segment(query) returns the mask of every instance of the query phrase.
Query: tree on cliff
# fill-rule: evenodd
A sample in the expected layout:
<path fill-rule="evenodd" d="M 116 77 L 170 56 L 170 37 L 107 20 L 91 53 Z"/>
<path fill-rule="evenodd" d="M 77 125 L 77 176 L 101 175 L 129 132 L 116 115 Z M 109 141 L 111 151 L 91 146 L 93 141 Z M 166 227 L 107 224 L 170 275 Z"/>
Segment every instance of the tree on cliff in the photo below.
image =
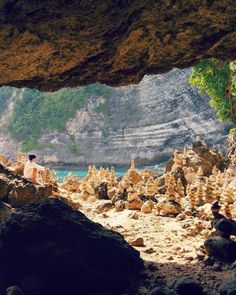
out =
<path fill-rule="evenodd" d="M 224 62 L 219 60 L 213 59 L 204 60 L 199 63 L 192 69 L 192 73 L 190 77 L 190 84 L 197 87 L 201 93 L 206 93 L 210 98 L 210 105 L 217 110 L 217 114 L 220 121 L 228 121 L 232 123 L 235 128 L 236 124 L 236 61 L 230 62 Z"/>
<path fill-rule="evenodd" d="M 230 145 L 229 156 L 236 154 L 236 61 L 230 62 L 224 62 L 219 60 L 213 59 L 203 60 L 192 69 L 192 73 L 189 80 L 191 85 L 198 87 L 199 91 L 207 94 L 210 98 L 210 105 L 217 110 L 217 114 L 221 122 L 226 120 L 232 123 L 234 128 L 231 129 L 230 134 Z"/>

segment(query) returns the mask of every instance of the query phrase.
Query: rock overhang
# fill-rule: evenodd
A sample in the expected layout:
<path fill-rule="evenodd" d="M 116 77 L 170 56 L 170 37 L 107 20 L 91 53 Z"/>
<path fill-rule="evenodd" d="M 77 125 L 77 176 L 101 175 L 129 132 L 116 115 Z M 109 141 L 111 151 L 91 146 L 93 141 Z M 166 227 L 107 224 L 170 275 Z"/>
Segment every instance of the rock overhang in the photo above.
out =
<path fill-rule="evenodd" d="M 148 0 L 138 1 L 110 0 L 100 1 L 86 0 L 78 1 L 58 0 L 54 1 L 2 0 L 0 4 L 0 85 L 6 85 L 35 88 L 46 91 L 52 91 L 65 87 L 72 87 L 100 82 L 112 86 L 120 86 L 139 82 L 145 74 L 155 74 L 167 72 L 174 67 L 181 68 L 192 66 L 202 59 L 214 57 L 225 60 L 232 60 L 236 58 L 236 4 L 234 0 L 200 0 L 178 1 L 174 0 L 154 1 Z"/>

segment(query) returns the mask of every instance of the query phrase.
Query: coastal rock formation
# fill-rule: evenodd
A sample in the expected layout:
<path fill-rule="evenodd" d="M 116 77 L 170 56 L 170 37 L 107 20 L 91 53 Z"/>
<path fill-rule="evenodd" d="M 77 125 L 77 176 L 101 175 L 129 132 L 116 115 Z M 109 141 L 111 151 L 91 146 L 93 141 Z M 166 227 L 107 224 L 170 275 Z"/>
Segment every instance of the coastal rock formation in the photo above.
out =
<path fill-rule="evenodd" d="M 87 101 L 85 106 L 78 110 L 76 116 L 67 121 L 66 132 L 50 131 L 45 132 L 40 140 L 41 150 L 36 149 L 31 151 L 37 154 L 38 161 L 46 164 L 67 165 L 108 164 L 128 165 L 131 158 L 135 159 L 136 163 L 156 163 L 168 160 L 175 149 L 181 149 L 185 146 L 191 146 L 198 134 L 210 146 L 215 145 L 220 150 L 225 149 L 228 141 L 228 125 L 218 122 L 215 112 L 209 105 L 208 98 L 200 94 L 188 84 L 188 78 L 192 69 L 182 70 L 176 69 L 166 74 L 154 76 L 145 76 L 140 84 L 112 89 L 112 93 L 110 98 L 97 97 L 93 96 Z M 16 143 L 11 140 L 5 131 L 0 136 L 0 152 L 14 160 Z M 75 154 L 70 148 L 75 147 Z"/>
<path fill-rule="evenodd" d="M 231 0 L 219 1 L 177 1 L 173 0 L 157 1 L 146 0 L 142 1 L 95 1 L 91 0 L 75 1 L 42 1 L 38 2 L 27 0 L 14 1 L 10 0 L 3 0 L 0 5 L 0 54 L 1 58 L 0 71 L 0 85 L 10 85 L 20 87 L 32 87 L 49 91 L 56 90 L 62 87 L 90 84 L 97 81 L 111 85 L 126 85 L 139 82 L 145 74 L 154 74 L 166 72 L 175 67 L 189 67 L 204 58 L 215 57 L 223 59 L 236 59 L 236 40 L 235 23 L 236 11 L 235 2 Z"/>
<path fill-rule="evenodd" d="M 228 166 L 228 162 L 227 158 L 222 156 L 216 149 L 210 149 L 200 141 L 196 141 L 193 145 L 192 149 L 190 150 L 185 149 L 185 150 L 180 159 L 180 161 L 184 161 L 185 163 L 184 167 L 188 167 L 189 171 L 196 172 L 198 172 L 200 178 L 204 176 L 205 175 L 210 176 L 208 175 L 212 174 L 213 167 L 222 171 Z M 172 171 L 173 169 L 178 171 L 177 167 L 175 167 L 175 164 L 173 156 L 170 161 L 167 163 L 166 170 L 168 171 Z M 201 167 L 199 172 L 199 167 Z M 183 163 L 182 166 L 183 168 Z"/>
<path fill-rule="evenodd" d="M 72 209 L 64 203 L 56 199 L 51 198 L 37 203 L 24 206 L 20 211 L 10 215 L 6 221 L 0 227 L 0 254 L 1 264 L 0 268 L 1 274 L 0 291 L 4 292 L 10 286 L 17 285 L 21 287 L 26 294 L 35 294 L 35 287 L 39 295 L 96 294 L 123 294 L 131 287 L 131 283 L 135 285 L 143 266 L 138 252 L 128 245 L 120 234 L 104 228 L 100 224 L 92 222 L 83 214 Z"/>

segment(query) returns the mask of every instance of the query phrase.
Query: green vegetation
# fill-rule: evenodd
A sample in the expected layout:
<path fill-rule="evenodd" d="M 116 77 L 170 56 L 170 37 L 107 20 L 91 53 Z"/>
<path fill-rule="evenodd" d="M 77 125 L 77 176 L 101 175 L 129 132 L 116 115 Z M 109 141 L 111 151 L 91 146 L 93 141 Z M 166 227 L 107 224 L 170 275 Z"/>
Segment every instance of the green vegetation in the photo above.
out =
<path fill-rule="evenodd" d="M 0 114 L 1 116 L 4 112 L 7 106 L 7 102 L 8 100 L 11 96 L 13 92 L 13 88 L 9 87 L 1 87 L 0 90 Z"/>
<path fill-rule="evenodd" d="M 13 138 L 22 143 L 22 150 L 25 152 L 34 149 L 42 148 L 42 145 L 38 141 L 42 134 L 54 130 L 61 132 L 65 131 L 67 121 L 75 116 L 77 110 L 81 108 L 92 95 L 101 96 L 108 98 L 111 94 L 111 89 L 98 83 L 84 87 L 72 88 L 65 88 L 57 92 L 51 93 L 44 93 L 34 89 L 25 89 L 20 100 L 19 98 L 15 105 L 12 116 L 7 125 L 7 127 Z M 77 152 L 73 147 L 72 149 L 76 154 Z"/>
<path fill-rule="evenodd" d="M 216 109 L 218 117 L 220 121 L 227 121 L 231 122 L 236 127 L 236 62 L 224 62 L 214 59 L 210 59 L 202 61 L 193 68 L 192 73 L 190 77 L 190 84 L 198 87 L 199 91 L 207 94 L 210 98 L 210 105 Z"/>
<path fill-rule="evenodd" d="M 70 151 L 73 155 L 78 157 L 84 154 L 83 153 L 75 144 L 71 144 L 67 146 Z"/>
<path fill-rule="evenodd" d="M 108 116 L 109 114 L 109 106 L 107 101 L 104 102 L 99 104 L 94 108 L 94 109 L 95 112 L 99 113 L 103 113 L 103 114 Z"/>

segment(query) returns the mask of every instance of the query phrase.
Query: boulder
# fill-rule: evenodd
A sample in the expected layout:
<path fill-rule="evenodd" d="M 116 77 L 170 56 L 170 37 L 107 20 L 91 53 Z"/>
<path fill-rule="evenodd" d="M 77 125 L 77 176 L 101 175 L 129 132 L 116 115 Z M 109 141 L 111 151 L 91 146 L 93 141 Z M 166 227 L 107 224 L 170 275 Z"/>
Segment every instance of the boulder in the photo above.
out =
<path fill-rule="evenodd" d="M 52 196 L 52 185 L 47 184 L 44 186 L 36 185 L 30 182 L 23 184 L 25 183 L 19 182 L 15 182 L 13 189 L 9 192 L 8 203 L 14 207 L 20 207 L 25 205 L 39 200 L 48 198 L 48 197 Z"/>
<path fill-rule="evenodd" d="M 124 192 L 120 192 L 115 195 L 112 199 L 112 202 L 115 203 L 120 200 L 127 201 L 128 195 L 128 193 L 126 189 L 125 188 Z"/>
<path fill-rule="evenodd" d="M 125 202 L 121 200 L 117 201 L 115 204 L 115 208 L 117 212 L 120 212 L 124 210 L 125 206 Z"/>
<path fill-rule="evenodd" d="M 135 199 L 137 200 L 134 200 L 130 202 L 126 202 L 125 205 L 126 207 L 124 208 L 131 210 L 141 210 L 141 208 L 143 204 L 143 202 L 139 199 Z"/>
<path fill-rule="evenodd" d="M 179 203 L 178 203 L 174 201 L 168 201 L 164 200 L 158 204 L 158 208 L 159 208 L 162 214 L 166 216 L 171 215 L 177 216 L 180 212 L 181 214 L 182 209 Z"/>
<path fill-rule="evenodd" d="M 128 175 L 128 177 L 129 181 L 133 184 L 136 184 L 141 181 L 142 177 L 137 171 L 133 170 L 131 170 Z"/>
<path fill-rule="evenodd" d="M 109 198 L 107 193 L 108 189 L 108 187 L 107 189 L 108 183 L 106 182 L 101 182 L 100 184 L 96 186 L 94 190 L 95 194 L 95 195 L 97 198 L 98 199 L 103 199 L 108 200 Z"/>
<path fill-rule="evenodd" d="M 232 235 L 236 235 L 236 222 L 234 220 L 230 219 L 223 218 L 221 219 L 215 219 L 212 224 L 213 224 L 213 226 L 222 237 L 229 238 L 231 234 Z"/>
<path fill-rule="evenodd" d="M 204 295 L 202 287 L 200 284 L 191 278 L 189 277 L 183 277 L 179 279 L 174 283 L 174 288 L 177 294 L 180 295 Z"/>
<path fill-rule="evenodd" d="M 8 286 L 20 285 L 23 280 L 32 273 L 40 281 L 42 290 L 39 295 L 98 294 L 120 294 L 124 293 L 131 287 L 131 283 L 137 286 L 140 272 L 143 268 L 143 264 L 138 252 L 131 247 L 124 239 L 121 235 L 113 231 L 106 229 L 99 224 L 91 221 L 82 213 L 74 210 L 64 203 L 57 199 L 50 198 L 36 203 L 29 204 L 21 208 L 21 210 L 9 216 L 5 222 L 0 226 L 0 258 L 1 262 L 0 269 L 1 276 L 0 287 L 0 293 L 5 291 Z"/>
<path fill-rule="evenodd" d="M 215 166 L 222 171 L 226 168 L 228 167 L 228 160 L 223 157 L 220 153 L 215 150 L 211 150 L 205 145 L 200 141 L 196 141 L 193 145 L 192 150 L 188 150 L 187 153 L 187 157 L 185 166 L 193 168 L 194 171 L 197 172 L 200 166 L 202 167 L 205 176 L 209 176 L 212 172 L 213 167 Z M 172 157 L 172 159 L 167 163 L 166 168 L 166 172 L 168 172 L 172 171 L 172 167 L 174 167 L 174 160 L 173 162 L 174 157 Z"/>
<path fill-rule="evenodd" d="M 152 201 L 147 201 L 142 205 L 141 210 L 141 212 L 146 213 L 150 213 L 152 210 L 154 205 Z"/>
<path fill-rule="evenodd" d="M 136 238 L 135 240 L 131 241 L 131 245 L 137 247 L 145 247 L 143 238 L 141 237 Z"/>
<path fill-rule="evenodd" d="M 209 256 L 221 261 L 229 263 L 229 262 L 233 262 L 236 258 L 236 242 L 232 240 L 221 237 L 212 237 L 208 239 L 204 242 L 204 246 L 206 249 Z"/>
<path fill-rule="evenodd" d="M 96 212 L 98 213 L 102 213 L 108 211 L 114 207 L 113 203 L 109 200 L 102 200 L 101 202 L 100 200 L 100 204 L 96 207 Z"/>
<path fill-rule="evenodd" d="M 53 186 L 49 184 L 43 186 L 37 185 L 33 183 L 25 178 L 15 174 L 7 168 L 0 164 L 0 199 L 2 199 L 14 207 L 20 207 L 32 202 L 39 201 L 37 200 L 45 199 L 52 195 L 53 191 Z"/>

